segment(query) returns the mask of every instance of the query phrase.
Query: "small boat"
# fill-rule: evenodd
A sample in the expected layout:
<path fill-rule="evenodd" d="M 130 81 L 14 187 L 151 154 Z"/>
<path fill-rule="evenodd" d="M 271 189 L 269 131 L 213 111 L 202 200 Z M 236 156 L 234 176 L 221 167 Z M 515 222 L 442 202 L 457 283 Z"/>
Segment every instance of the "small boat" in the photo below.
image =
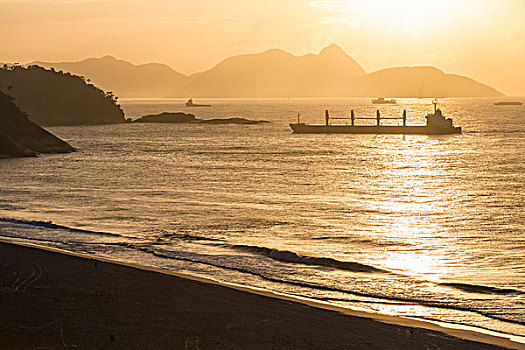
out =
<path fill-rule="evenodd" d="M 495 103 L 494 104 L 494 105 L 499 106 L 516 105 L 523 105 L 523 103 L 522 102 L 512 101 L 500 101 Z"/>
<path fill-rule="evenodd" d="M 194 103 L 192 98 L 191 98 L 185 103 L 186 107 L 211 107 L 211 105 L 207 104 L 196 104 Z"/>
<path fill-rule="evenodd" d="M 334 118 L 330 116 L 328 110 L 325 111 L 325 125 L 314 125 L 301 123 L 298 115 L 297 123 L 289 124 L 295 134 L 401 134 L 424 135 L 438 135 L 461 134 L 462 129 L 453 125 L 452 119 L 445 117 L 442 112 L 437 106 L 437 101 L 434 101 L 434 113 L 426 114 L 426 125 L 406 125 L 407 117 L 406 109 L 403 113 L 402 117 L 382 117 L 378 109 L 375 117 L 356 117 L 352 109 L 350 117 L 336 117 Z M 402 125 L 381 125 L 381 121 L 385 119 L 398 119 L 402 120 Z M 370 119 L 376 121 L 376 125 L 356 125 L 355 121 L 361 119 Z M 349 119 L 352 124 L 331 124 L 329 119 Z"/>
<path fill-rule="evenodd" d="M 374 104 L 395 104 L 398 102 L 394 99 L 385 99 L 384 97 L 380 97 L 376 99 L 373 99 L 372 102 Z"/>

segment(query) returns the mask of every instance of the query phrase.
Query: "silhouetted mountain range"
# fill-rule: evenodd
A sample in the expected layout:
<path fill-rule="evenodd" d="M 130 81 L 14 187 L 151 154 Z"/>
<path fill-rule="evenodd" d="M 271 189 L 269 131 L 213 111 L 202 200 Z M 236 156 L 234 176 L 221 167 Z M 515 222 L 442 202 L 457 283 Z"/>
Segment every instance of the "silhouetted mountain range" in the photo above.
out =
<path fill-rule="evenodd" d="M 185 96 L 206 97 L 312 97 L 341 95 L 353 79 L 366 74 L 362 67 L 335 44 L 322 50 L 319 55 L 310 54 L 303 56 L 296 56 L 281 50 L 271 50 L 258 54 L 236 56 L 226 59 L 208 71 L 192 75 L 183 87 L 182 91 Z"/>
<path fill-rule="evenodd" d="M 423 67 L 400 67 L 383 69 L 369 74 L 356 80 L 356 86 L 355 95 L 364 97 L 369 96 L 408 97 L 487 97 L 504 96 L 500 92 L 489 86 L 480 83 L 467 77 L 453 74 L 447 74 L 440 70 L 434 67 Z"/>
<path fill-rule="evenodd" d="M 480 97 L 503 96 L 497 90 L 467 77 L 447 74 L 434 67 L 404 67 L 390 68 L 367 74 L 361 66 L 337 45 L 329 45 L 317 55 L 311 54 L 296 56 L 282 50 L 269 50 L 262 53 L 235 56 L 226 59 L 207 71 L 187 76 L 177 72 L 165 65 L 157 64 L 135 65 L 109 56 L 77 62 L 47 63 L 43 62 L 33 62 L 39 65 L 67 71 L 87 77 L 93 82 L 104 89 L 113 91 L 122 97 L 371 97 L 375 96 L 398 97 Z"/>
<path fill-rule="evenodd" d="M 81 77 L 66 73 L 57 72 L 37 66 L 30 66 L 26 68 L 19 66 L 0 68 L 0 91 L 5 93 L 15 98 L 15 103 L 23 112 L 27 113 L 32 121 L 42 126 L 121 123 L 125 122 L 124 114 L 117 102 L 117 97 L 111 93 L 107 93 L 93 85 L 88 83 Z"/>
<path fill-rule="evenodd" d="M 47 68 L 53 68 L 82 76 L 101 88 L 106 91 L 111 91 L 122 97 L 170 97 L 184 85 L 187 81 L 188 77 L 175 71 L 167 65 L 155 63 L 140 65 L 135 65 L 123 60 L 118 60 L 110 56 L 106 56 L 101 58 L 91 58 L 78 62 L 62 62 L 58 63 L 38 62 L 31 63 Z"/>

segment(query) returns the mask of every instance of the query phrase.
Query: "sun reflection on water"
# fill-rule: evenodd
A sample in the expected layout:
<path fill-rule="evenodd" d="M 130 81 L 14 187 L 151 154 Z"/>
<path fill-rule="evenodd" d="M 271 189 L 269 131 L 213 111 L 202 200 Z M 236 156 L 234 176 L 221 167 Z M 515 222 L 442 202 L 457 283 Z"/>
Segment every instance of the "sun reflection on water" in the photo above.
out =
<path fill-rule="evenodd" d="M 383 158 L 388 162 L 384 166 L 382 177 L 390 179 L 383 184 L 389 200 L 381 199 L 381 210 L 395 214 L 383 219 L 383 226 L 379 231 L 384 235 L 390 238 L 400 239 L 407 244 L 407 248 L 390 249 L 383 252 L 383 266 L 396 271 L 402 271 L 427 278 L 437 279 L 442 276 L 446 276 L 451 267 L 446 237 L 451 234 L 440 224 L 440 220 L 447 217 L 450 208 L 447 204 L 449 199 L 446 186 L 445 172 L 439 158 L 441 150 L 437 151 L 432 142 L 422 142 L 421 138 L 405 137 L 401 147 L 394 152 L 388 152 L 388 157 Z M 428 249 L 430 245 L 434 249 Z"/>

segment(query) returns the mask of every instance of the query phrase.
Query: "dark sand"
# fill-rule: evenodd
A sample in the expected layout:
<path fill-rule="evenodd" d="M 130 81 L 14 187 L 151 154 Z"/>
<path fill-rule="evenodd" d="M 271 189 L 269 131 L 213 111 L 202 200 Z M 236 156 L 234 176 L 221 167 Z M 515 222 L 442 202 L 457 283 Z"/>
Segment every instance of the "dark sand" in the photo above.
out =
<path fill-rule="evenodd" d="M 435 331 L 389 324 L 366 318 L 352 316 L 291 301 L 274 298 L 228 287 L 137 268 L 44 250 L 0 242 L 0 349 L 58 349 L 65 348 L 96 349 L 463 349 L 501 349 L 500 347 L 459 339 Z"/>

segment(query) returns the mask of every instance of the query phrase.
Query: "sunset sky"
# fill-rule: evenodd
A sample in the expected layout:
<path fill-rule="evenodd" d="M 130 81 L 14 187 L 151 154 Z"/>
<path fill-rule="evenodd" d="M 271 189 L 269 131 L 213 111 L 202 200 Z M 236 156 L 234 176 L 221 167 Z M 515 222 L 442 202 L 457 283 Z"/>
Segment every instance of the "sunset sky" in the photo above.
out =
<path fill-rule="evenodd" d="M 525 95 L 525 0 L 395 0 L 201 0 L 189 1 L 167 0 L 130 1 L 118 0 L 0 0 L 0 27 L 2 38 L 0 46 L 0 62 L 61 61 L 78 60 L 110 54 L 137 64 L 152 62 L 166 63 L 179 72 L 188 74 L 208 69 L 228 56 L 265 51 L 272 48 L 279 48 L 298 55 L 319 51 L 328 44 L 337 43 L 369 72 L 386 67 L 410 65 L 433 65 L 447 72 L 465 75 L 492 86 L 509 95 Z"/>

